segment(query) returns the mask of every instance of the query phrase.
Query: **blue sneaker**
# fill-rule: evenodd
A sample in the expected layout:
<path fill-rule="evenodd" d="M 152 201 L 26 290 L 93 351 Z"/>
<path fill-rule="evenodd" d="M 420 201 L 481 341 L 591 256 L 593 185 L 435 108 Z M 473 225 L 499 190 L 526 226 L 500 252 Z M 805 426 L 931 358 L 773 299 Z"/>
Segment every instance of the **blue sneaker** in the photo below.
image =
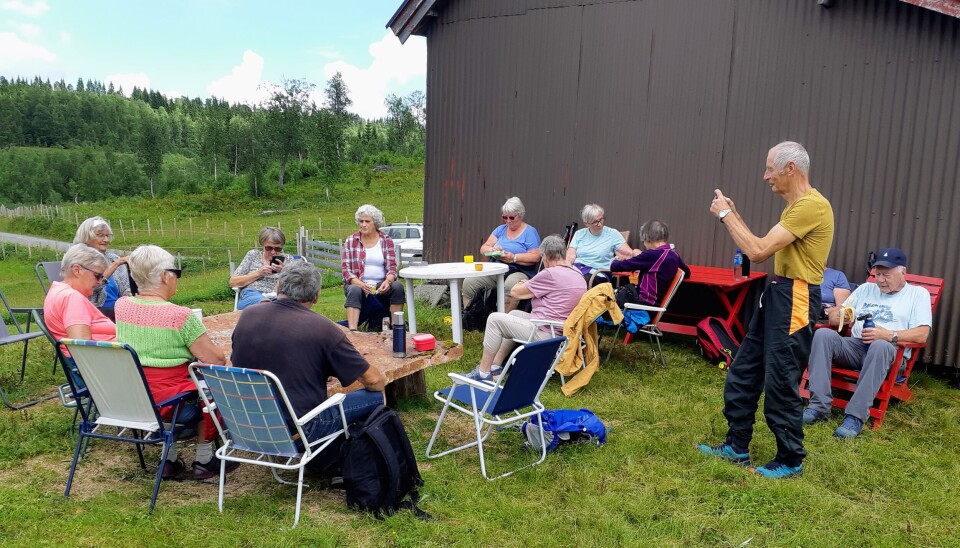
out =
<path fill-rule="evenodd" d="M 834 432 L 834 436 L 844 439 L 852 439 L 856 437 L 860 434 L 864 424 L 860 419 L 854 416 L 847 414 L 842 423 Z"/>
<path fill-rule="evenodd" d="M 765 465 L 755 468 L 751 468 L 751 472 L 769 479 L 783 479 L 796 476 L 802 473 L 802 464 L 795 466 L 788 466 L 774 459 Z"/>
<path fill-rule="evenodd" d="M 698 444 L 697 449 L 703 454 L 720 458 L 742 466 L 750 466 L 750 459 L 749 452 L 738 453 L 729 443 L 724 443 L 716 446 L 710 446 L 703 444 Z"/>
<path fill-rule="evenodd" d="M 810 425 L 814 424 L 818 422 L 824 422 L 829 419 L 829 415 L 813 409 L 809 407 L 803 411 L 802 419 L 803 425 Z"/>

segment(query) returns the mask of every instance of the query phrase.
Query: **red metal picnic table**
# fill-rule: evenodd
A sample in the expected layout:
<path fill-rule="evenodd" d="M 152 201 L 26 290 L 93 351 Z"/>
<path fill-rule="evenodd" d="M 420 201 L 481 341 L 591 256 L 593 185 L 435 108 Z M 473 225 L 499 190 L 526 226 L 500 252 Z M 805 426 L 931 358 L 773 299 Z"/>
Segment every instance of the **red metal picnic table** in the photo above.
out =
<path fill-rule="evenodd" d="M 731 268 L 727 268 L 693 265 L 689 265 L 691 272 L 690 278 L 684 279 L 680 289 L 689 284 L 694 284 L 708 287 L 717 297 L 727 314 L 723 319 L 735 334 L 742 338 L 745 334 L 745 329 L 739 318 L 739 314 L 749 292 L 750 285 L 757 280 L 762 280 L 766 277 L 766 273 L 760 272 L 751 272 L 749 276 L 738 280 L 734 280 Z M 693 325 L 664 322 L 659 322 L 659 328 L 665 332 L 696 336 L 696 322 L 707 316 L 705 311 L 703 316 L 686 316 L 696 320 Z"/>

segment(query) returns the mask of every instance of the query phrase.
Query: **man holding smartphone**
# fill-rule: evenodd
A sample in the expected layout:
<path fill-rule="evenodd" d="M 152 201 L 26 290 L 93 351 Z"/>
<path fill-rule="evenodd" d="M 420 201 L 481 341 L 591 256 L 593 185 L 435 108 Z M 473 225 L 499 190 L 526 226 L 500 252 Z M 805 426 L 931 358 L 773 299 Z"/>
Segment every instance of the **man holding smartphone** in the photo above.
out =
<path fill-rule="evenodd" d="M 777 479 L 800 475 L 806 453 L 803 446 L 802 403 L 798 389 L 801 375 L 809 359 L 814 325 L 820 310 L 820 284 L 833 239 L 834 223 L 831 205 L 809 182 L 809 156 L 803 146 L 794 142 L 782 142 L 768 151 L 763 181 L 787 202 L 778 222 L 764 237 L 754 235 L 730 199 L 717 188 L 709 210 L 728 231 L 735 243 L 750 260 L 761 263 L 774 256 L 774 275 L 764 292 L 751 320 L 745 339 L 729 369 L 724 388 L 724 415 L 729 425 L 725 442 L 717 446 L 697 445 L 700 452 L 750 467 L 749 448 L 760 395 L 765 392 L 764 415 L 768 426 L 776 437 L 777 453 L 772 461 L 750 470 L 764 477 Z"/>

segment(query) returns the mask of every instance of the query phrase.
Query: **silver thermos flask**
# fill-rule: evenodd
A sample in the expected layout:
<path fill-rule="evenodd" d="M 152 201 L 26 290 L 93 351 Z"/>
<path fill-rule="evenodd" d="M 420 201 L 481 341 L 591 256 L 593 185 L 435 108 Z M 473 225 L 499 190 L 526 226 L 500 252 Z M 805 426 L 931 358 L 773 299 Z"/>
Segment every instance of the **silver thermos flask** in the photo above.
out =
<path fill-rule="evenodd" d="M 406 343 L 406 332 L 404 322 L 404 317 L 403 312 L 392 312 L 393 333 L 393 357 L 405 357 Z"/>

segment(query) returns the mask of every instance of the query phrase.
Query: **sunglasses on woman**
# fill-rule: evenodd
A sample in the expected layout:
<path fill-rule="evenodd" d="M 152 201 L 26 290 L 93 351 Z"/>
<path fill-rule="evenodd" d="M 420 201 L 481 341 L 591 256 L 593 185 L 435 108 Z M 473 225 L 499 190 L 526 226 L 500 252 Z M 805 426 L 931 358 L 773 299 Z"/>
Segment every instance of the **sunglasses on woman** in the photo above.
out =
<path fill-rule="evenodd" d="M 514 215 L 509 216 L 507 215 L 502 215 L 501 217 L 503 221 L 512 221 L 516 219 L 517 219 L 518 216 Z"/>
<path fill-rule="evenodd" d="M 98 283 L 102 281 L 104 277 L 105 276 L 101 273 L 97 272 L 87 267 L 82 265 L 77 265 L 79 266 L 83 269 L 93 274 L 94 277 Z"/>
<path fill-rule="evenodd" d="M 264 245 L 266 246 L 263 246 L 265 251 L 271 252 L 280 253 L 284 250 L 282 246 L 270 246 Z"/>
<path fill-rule="evenodd" d="M 182 275 L 182 269 L 171 268 L 169 269 L 165 269 L 165 271 L 171 273 L 178 279 L 180 279 Z"/>

